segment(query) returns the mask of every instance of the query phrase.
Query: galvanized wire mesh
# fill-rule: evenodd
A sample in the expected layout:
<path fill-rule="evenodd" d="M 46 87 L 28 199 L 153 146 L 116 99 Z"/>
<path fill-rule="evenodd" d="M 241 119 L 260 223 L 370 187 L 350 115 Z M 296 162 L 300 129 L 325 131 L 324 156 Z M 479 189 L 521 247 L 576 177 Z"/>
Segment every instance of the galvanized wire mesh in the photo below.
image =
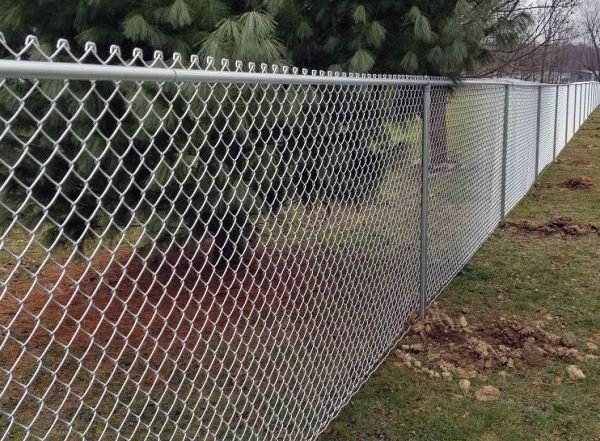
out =
<path fill-rule="evenodd" d="M 322 430 L 398 339 L 417 308 L 432 299 L 457 272 L 502 219 L 502 196 L 508 212 L 534 183 L 536 150 L 542 166 L 553 160 L 554 115 L 558 114 L 557 141 L 571 135 L 584 88 L 571 86 L 568 109 L 566 87 L 542 86 L 475 81 L 454 86 L 450 81 L 418 77 L 312 74 L 287 68 L 185 60 L 177 54 L 169 61 L 160 52 L 147 60 L 138 49 L 128 58 L 115 46 L 103 57 L 92 43 L 78 56 L 63 39 L 49 52 L 32 36 L 21 49 L 10 48 L 0 35 L 0 421 L 0 439 L 98 439 L 309 440 Z M 536 128 L 539 86 L 542 90 L 539 146 Z M 589 111 L 597 106 L 597 84 L 585 87 L 594 94 Z"/>
<path fill-rule="evenodd" d="M 568 108 L 567 112 L 568 132 L 567 142 L 571 140 L 576 130 L 575 128 L 576 104 L 575 100 L 576 96 L 576 85 L 568 86 Z"/>
<path fill-rule="evenodd" d="M 432 93 L 432 146 L 429 195 L 428 268 L 428 298 L 435 296 L 446 283 L 453 278 L 479 246 L 498 224 L 501 218 L 499 201 L 501 185 L 503 119 L 497 116 L 503 115 L 504 101 L 504 86 L 475 85 L 462 87 L 450 95 L 444 87 L 434 87 Z M 442 111 L 440 102 L 448 99 L 447 109 Z M 446 128 L 434 122 L 447 119 Z M 454 117 L 444 119 L 444 112 Z"/>
<path fill-rule="evenodd" d="M 567 143 L 567 120 L 568 122 L 567 113 L 567 100 L 568 86 L 558 86 L 557 113 L 556 111 L 557 119 L 556 144 L 556 154 L 558 154 L 563 150 Z"/>
<path fill-rule="evenodd" d="M 524 86 L 516 86 L 510 91 L 509 119 L 506 170 L 506 208 L 509 212 L 527 192 L 535 180 L 536 158 L 536 147 L 537 136 L 536 132 L 538 100 L 538 89 Z"/>
<path fill-rule="evenodd" d="M 556 87 L 546 87 L 541 89 L 541 101 L 540 112 L 541 110 L 540 124 L 539 155 L 538 170 L 541 171 L 554 160 L 554 142 L 555 138 L 554 134 L 555 126 L 556 100 Z"/>

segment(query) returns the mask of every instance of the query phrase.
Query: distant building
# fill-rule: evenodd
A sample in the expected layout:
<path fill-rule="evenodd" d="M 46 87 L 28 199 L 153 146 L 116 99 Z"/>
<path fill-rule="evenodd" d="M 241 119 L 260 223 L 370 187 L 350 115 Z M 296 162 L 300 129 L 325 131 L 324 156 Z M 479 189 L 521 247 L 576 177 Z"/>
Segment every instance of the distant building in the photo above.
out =
<path fill-rule="evenodd" d="M 577 72 L 572 75 L 571 81 L 577 82 L 582 81 L 591 81 L 595 80 L 599 75 L 600 77 L 599 72 L 595 72 L 590 70 L 582 70 Z"/>

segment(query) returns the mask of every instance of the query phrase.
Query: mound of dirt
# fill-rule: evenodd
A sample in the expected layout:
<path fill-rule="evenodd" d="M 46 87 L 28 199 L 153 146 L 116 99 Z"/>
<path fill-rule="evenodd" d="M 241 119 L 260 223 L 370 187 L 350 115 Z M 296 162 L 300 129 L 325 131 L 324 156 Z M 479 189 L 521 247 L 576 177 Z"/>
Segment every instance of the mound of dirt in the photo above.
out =
<path fill-rule="evenodd" d="M 585 189 L 589 189 L 594 187 L 593 182 L 589 178 L 583 177 L 579 177 L 571 178 L 563 182 L 563 187 L 573 190 Z"/>
<path fill-rule="evenodd" d="M 600 231 L 600 227 L 590 223 L 577 223 L 573 218 L 566 216 L 555 216 L 543 224 L 534 224 L 526 220 L 514 221 L 506 221 L 503 225 L 504 228 L 512 229 L 525 234 L 555 235 L 570 236 L 579 236 L 589 234 L 598 234 Z"/>
<path fill-rule="evenodd" d="M 490 321 L 479 321 L 475 324 L 469 324 L 464 316 L 451 317 L 434 304 L 425 319 L 415 321 L 404 342 L 395 351 L 396 363 L 435 378 L 452 379 L 454 375 L 460 378 L 471 378 L 486 374 L 496 370 L 503 370 L 517 367 L 524 368 L 540 368 L 553 358 L 573 359 L 579 361 L 597 359 L 595 355 L 582 353 L 576 348 L 577 340 L 575 336 L 569 333 L 558 335 L 544 329 L 545 322 L 527 323 L 516 317 L 503 317 Z"/>

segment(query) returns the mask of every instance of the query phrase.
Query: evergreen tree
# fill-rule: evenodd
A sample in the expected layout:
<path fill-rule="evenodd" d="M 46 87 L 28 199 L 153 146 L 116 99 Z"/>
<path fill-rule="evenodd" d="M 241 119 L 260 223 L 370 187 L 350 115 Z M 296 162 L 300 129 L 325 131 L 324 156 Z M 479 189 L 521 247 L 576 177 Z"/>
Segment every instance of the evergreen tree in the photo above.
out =
<path fill-rule="evenodd" d="M 86 95 L 86 84 L 74 81 L 69 84 L 70 93 L 64 93 L 60 81 L 40 81 L 41 87 L 27 97 L 27 108 L 32 109 L 33 115 L 18 111 L 20 103 L 8 92 L 0 100 L 2 115 L 19 115 L 11 125 L 12 137 L 7 139 L 0 158 L 14 171 L 2 167 L 0 173 L 6 182 L 0 212 L 5 227 L 10 228 L 13 211 L 18 213 L 18 221 L 32 231 L 39 228 L 43 218 L 46 243 L 65 241 L 81 244 L 87 239 L 121 232 L 133 223 L 143 224 L 148 241 L 164 248 L 175 241 L 181 245 L 191 236 L 199 240 L 209 233 L 215 240 L 215 258 L 219 266 L 238 265 L 252 231 L 252 220 L 263 210 L 271 210 L 279 196 L 271 189 L 286 188 L 277 184 L 278 152 L 274 151 L 274 141 L 258 143 L 261 128 L 275 125 L 288 114 L 300 114 L 290 97 L 301 100 L 303 92 L 245 87 L 229 88 L 219 85 L 166 85 L 122 83 L 119 87 L 120 94 L 114 94 L 115 85 L 107 82 L 96 82 L 95 93 Z M 74 1 L 68 6 L 46 5 L 49 9 L 65 11 L 60 21 L 47 21 L 39 8 L 29 8 L 26 2 L 10 1 L 9 16 L 21 16 L 22 20 L 2 24 L 12 30 L 10 37 L 15 40 L 30 32 L 39 34 L 44 42 L 51 42 L 60 34 L 82 42 L 90 38 L 99 41 L 99 53 L 107 55 L 109 42 L 121 43 L 123 57 L 136 46 L 141 46 L 150 61 L 153 49 L 175 49 L 186 53 L 203 42 L 210 47 L 211 34 L 204 29 L 229 29 L 235 38 L 212 47 L 226 56 L 244 55 L 247 60 L 281 61 L 285 53 L 274 37 L 274 21 L 264 13 L 250 12 L 224 19 L 225 5 L 208 0 L 190 7 L 185 0 L 169 2 L 124 2 L 112 9 L 102 2 Z M 32 130 L 51 100 L 55 101 L 55 109 L 44 122 L 45 135 L 30 140 Z M 32 81 L 10 81 L 6 83 L 18 97 L 33 87 Z M 272 112 L 261 112 L 256 105 L 271 103 Z M 77 97 L 84 102 L 85 112 L 81 110 Z"/>
<path fill-rule="evenodd" d="M 142 47 L 150 57 L 155 49 L 167 52 L 177 51 L 185 54 L 195 52 L 194 46 L 212 30 L 216 24 L 231 13 L 228 3 L 220 0 L 144 0 L 140 1 L 128 0 L 115 1 L 109 0 L 37 0 L 33 2 L 21 0 L 3 0 L 4 13 L 0 20 L 0 28 L 12 38 L 22 39 L 27 34 L 37 35 L 42 42 L 52 44 L 59 38 L 64 38 L 81 43 L 93 40 L 105 54 L 111 44 L 120 44 L 124 54 L 130 54 L 133 47 Z"/>
<path fill-rule="evenodd" d="M 526 13 L 501 14 L 498 9 L 503 0 L 411 0 L 402 2 L 390 1 L 373 1 L 372 6 L 387 29 L 395 29 L 395 32 L 389 32 L 381 50 L 375 70 L 385 72 L 398 72 L 448 77 L 457 80 L 471 72 L 489 59 L 489 51 L 493 45 L 508 49 L 517 44 L 532 21 Z M 434 88 L 432 95 L 432 140 L 433 150 L 431 159 L 433 168 L 444 168 L 452 162 L 448 152 L 446 113 L 450 90 L 446 88 Z"/>
<path fill-rule="evenodd" d="M 6 141 L 0 157 L 15 170 L 12 174 L 4 167 L 0 178 L 10 181 L 1 196 L 5 208 L 0 215 L 8 219 L 13 211 L 20 212 L 20 221 L 33 231 L 45 215 L 52 225 L 47 234 L 49 241 L 66 240 L 81 243 L 84 238 L 105 235 L 109 225 L 118 234 L 134 221 L 143 224 L 152 242 L 168 243 L 211 235 L 216 242 L 218 263 L 237 265 L 253 231 L 253 221 L 262 212 L 273 213 L 296 196 L 306 204 L 344 200 L 360 204 L 362 194 L 373 196 L 386 171 L 382 167 L 386 153 L 373 153 L 370 138 L 362 135 L 359 143 L 353 127 L 337 124 L 335 136 L 318 130 L 307 118 L 318 114 L 334 116 L 335 107 L 303 108 L 302 102 L 334 102 L 337 91 L 290 87 L 282 88 L 227 87 L 215 85 L 166 86 L 122 84 L 122 95 L 113 95 L 114 84 L 97 82 L 96 93 L 85 99 L 86 112 L 76 113 L 85 88 L 71 81 L 72 96 L 63 93 L 55 102 L 62 115 L 72 115 L 70 125 L 55 112 L 43 124 L 48 135 L 26 143 L 36 122 L 23 112 L 11 127 L 14 138 Z M 107 56 L 110 44 L 120 44 L 124 58 L 136 47 L 141 47 L 149 61 L 154 50 L 174 51 L 268 63 L 287 63 L 319 69 L 446 75 L 457 79 L 485 59 L 489 43 L 509 45 L 528 26 L 528 17 L 516 14 L 507 19 L 494 12 L 499 0 L 382 0 L 339 1 L 257 0 L 120 0 L 46 0 L 33 3 L 22 0 L 4 0 L 0 26 L 14 44 L 28 34 L 36 34 L 49 46 L 60 36 L 79 43 L 96 40 L 101 56 Z M 448 162 L 445 121 L 447 93 L 439 91 L 433 95 L 435 165 Z M 61 82 L 45 81 L 28 99 L 28 108 L 41 111 L 61 92 Z M 2 114 L 17 113 L 18 102 L 6 94 L 0 98 Z M 362 182 L 364 187 L 351 187 L 355 198 L 334 183 L 343 176 L 349 184 Z M 366 110 L 358 106 L 345 121 L 359 121 Z M 31 82 L 6 82 L 18 92 L 32 87 Z M 356 95 L 357 102 L 373 102 L 377 95 Z M 330 94 L 325 99 L 303 100 L 303 95 Z M 314 191 L 305 188 L 306 181 L 314 183 Z M 363 176 L 374 170 L 374 180 Z M 336 162 L 328 161 L 336 151 Z"/>

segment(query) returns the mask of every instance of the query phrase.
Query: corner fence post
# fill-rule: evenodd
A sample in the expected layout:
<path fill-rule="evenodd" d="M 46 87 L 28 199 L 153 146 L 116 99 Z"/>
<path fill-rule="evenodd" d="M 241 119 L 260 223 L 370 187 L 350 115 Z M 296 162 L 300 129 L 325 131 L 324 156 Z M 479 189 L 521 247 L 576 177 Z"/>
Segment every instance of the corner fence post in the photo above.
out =
<path fill-rule="evenodd" d="M 556 88 L 555 103 L 554 125 L 553 149 L 553 160 L 556 159 L 557 143 L 557 138 L 558 116 L 558 111 L 559 91 L 559 87 L 557 84 Z"/>
<path fill-rule="evenodd" d="M 536 138 L 535 171 L 535 179 L 537 180 L 539 173 L 539 167 L 540 145 L 540 140 L 541 118 L 541 106 L 542 88 L 541 84 L 538 88 L 537 118 Z"/>
<path fill-rule="evenodd" d="M 431 139 L 431 84 L 426 84 L 423 89 L 422 106 L 422 148 L 421 155 L 422 159 L 421 164 L 421 211 L 420 215 L 421 219 L 420 252 L 420 288 L 419 313 L 422 318 L 425 317 L 427 297 L 428 261 L 428 217 L 429 187 L 429 178 Z"/>
<path fill-rule="evenodd" d="M 506 202 L 506 185 L 507 163 L 508 134 L 509 122 L 510 89 L 510 84 L 506 84 L 504 88 L 504 112 L 503 133 L 502 156 L 501 186 L 501 196 L 500 200 L 501 204 L 500 208 L 501 220 L 501 224 L 503 224 L 505 220 Z"/>

